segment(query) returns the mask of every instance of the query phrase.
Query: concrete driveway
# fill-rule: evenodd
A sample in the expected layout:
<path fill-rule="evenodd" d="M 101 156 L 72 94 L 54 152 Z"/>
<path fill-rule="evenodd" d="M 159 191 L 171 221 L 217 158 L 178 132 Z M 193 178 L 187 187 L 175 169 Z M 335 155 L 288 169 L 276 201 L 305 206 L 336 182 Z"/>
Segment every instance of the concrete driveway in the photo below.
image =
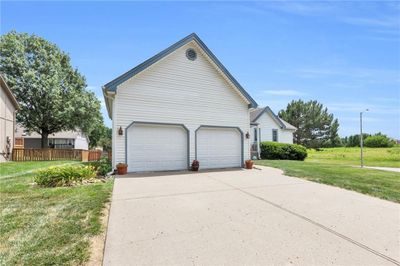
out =
<path fill-rule="evenodd" d="M 104 265 L 280 265 L 284 264 L 311 265 L 400 265 L 400 205 L 350 191 L 286 176 L 278 169 L 260 167 L 260 170 L 231 170 L 194 173 L 187 172 L 132 175 L 116 178 L 114 188 L 105 249 Z"/>

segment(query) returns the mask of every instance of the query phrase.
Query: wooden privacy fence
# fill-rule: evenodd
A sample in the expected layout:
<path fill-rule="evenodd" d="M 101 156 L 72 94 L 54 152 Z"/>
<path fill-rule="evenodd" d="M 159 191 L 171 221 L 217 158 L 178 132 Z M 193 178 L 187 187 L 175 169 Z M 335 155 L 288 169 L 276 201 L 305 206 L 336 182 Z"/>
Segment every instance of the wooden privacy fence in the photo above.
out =
<path fill-rule="evenodd" d="M 68 149 L 26 149 L 14 148 L 12 154 L 12 161 L 42 161 L 63 160 L 82 160 L 82 150 Z"/>
<path fill-rule="evenodd" d="M 90 150 L 88 156 L 88 161 L 96 161 L 100 159 L 102 155 L 102 151 L 98 150 Z"/>
<path fill-rule="evenodd" d="M 17 148 L 23 148 L 24 146 L 24 138 L 20 138 L 16 137 L 15 140 L 14 147 Z"/>

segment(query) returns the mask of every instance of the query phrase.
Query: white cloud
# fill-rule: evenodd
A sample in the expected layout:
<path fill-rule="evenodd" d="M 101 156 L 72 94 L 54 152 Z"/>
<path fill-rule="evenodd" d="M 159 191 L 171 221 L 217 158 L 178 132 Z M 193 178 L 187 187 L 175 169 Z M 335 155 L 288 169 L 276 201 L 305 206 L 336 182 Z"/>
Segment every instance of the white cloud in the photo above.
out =
<path fill-rule="evenodd" d="M 387 17 L 378 18 L 374 18 L 354 17 L 350 17 L 341 19 L 343 22 L 354 25 L 363 26 L 385 27 L 390 28 L 398 28 L 400 24 L 399 20 L 397 16 L 385 16 Z"/>
<path fill-rule="evenodd" d="M 292 69 L 280 70 L 276 72 L 289 73 L 298 77 L 303 78 L 316 79 L 314 78 L 340 77 L 343 81 L 343 78 L 347 78 L 352 79 L 356 79 L 358 83 L 363 84 L 369 83 L 378 84 L 399 84 L 400 80 L 399 71 L 396 69 L 379 69 L 360 67 L 354 67 L 343 65 L 338 66 L 317 66 Z M 344 84 L 342 81 L 342 85 Z"/>
<path fill-rule="evenodd" d="M 400 114 L 400 108 L 391 106 L 370 103 L 352 102 L 336 102 L 334 103 L 327 103 L 326 106 L 328 107 L 329 111 L 344 112 L 349 112 L 358 113 L 367 109 L 369 109 L 369 113 L 372 115 L 378 114 L 393 115 Z"/>
<path fill-rule="evenodd" d="M 305 93 L 295 90 L 265 90 L 262 92 L 268 94 L 272 95 L 287 96 L 294 96 L 305 95 Z"/>
<path fill-rule="evenodd" d="M 296 2 L 278 1 L 276 2 L 270 2 L 265 6 L 269 9 L 280 11 L 293 14 L 302 15 L 322 15 L 333 10 L 334 6 L 326 2 L 322 3 L 314 2 L 310 3 L 300 2 L 298 1 Z"/>

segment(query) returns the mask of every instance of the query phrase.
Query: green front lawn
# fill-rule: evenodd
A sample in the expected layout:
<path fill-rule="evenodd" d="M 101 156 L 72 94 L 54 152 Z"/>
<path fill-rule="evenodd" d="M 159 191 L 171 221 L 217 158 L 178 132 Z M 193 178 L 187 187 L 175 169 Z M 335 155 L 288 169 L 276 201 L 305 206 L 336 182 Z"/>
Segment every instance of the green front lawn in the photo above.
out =
<path fill-rule="evenodd" d="M 99 234 L 104 230 L 101 225 L 101 214 L 105 205 L 110 199 L 113 183 L 112 179 L 106 182 L 74 187 L 52 188 L 40 188 L 33 185 L 34 172 L 6 178 L 0 178 L 1 209 L 0 226 L 0 257 L 1 265 L 81 265 L 89 259 L 90 253 L 90 238 Z M 10 165 L 14 166 L 17 171 L 24 172 L 36 168 L 42 168 L 46 166 L 67 163 L 61 161 L 57 162 L 30 162 L 2 164 L 1 175 L 13 174 L 13 169 Z M 7 165 L 5 169 L 3 172 L 3 165 Z"/>
<path fill-rule="evenodd" d="M 45 168 L 50 166 L 63 164 L 80 163 L 76 161 L 28 161 L 26 162 L 10 162 L 2 163 L 0 169 L 0 178 L 8 175 L 12 175 L 29 171 L 41 168 Z"/>
<path fill-rule="evenodd" d="M 400 173 L 391 172 L 368 169 L 355 168 L 351 166 L 332 164 L 310 162 L 281 160 L 262 160 L 254 162 L 259 165 L 268 166 L 282 169 L 286 175 L 298 177 L 317 182 L 352 190 L 391 201 L 400 203 Z"/>
<path fill-rule="evenodd" d="M 320 151 L 312 150 L 313 149 L 307 150 L 308 154 L 306 161 L 308 162 L 323 163 L 335 164 L 356 165 L 360 165 L 360 147 L 350 147 L 348 148 L 342 147 L 340 148 L 324 148 Z M 400 167 L 400 146 L 396 146 L 391 148 L 364 148 L 364 161 L 365 165 L 370 166 L 395 167 Z"/>

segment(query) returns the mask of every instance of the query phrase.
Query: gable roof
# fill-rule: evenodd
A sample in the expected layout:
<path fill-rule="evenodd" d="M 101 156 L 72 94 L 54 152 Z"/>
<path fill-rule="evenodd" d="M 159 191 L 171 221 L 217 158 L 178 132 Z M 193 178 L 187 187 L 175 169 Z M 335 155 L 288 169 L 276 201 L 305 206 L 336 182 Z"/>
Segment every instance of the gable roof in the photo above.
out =
<path fill-rule="evenodd" d="M 58 138 L 65 139 L 75 139 L 78 137 L 82 137 L 86 138 L 86 135 L 80 130 L 65 130 L 67 131 L 62 131 L 50 134 L 48 137 L 50 139 L 54 139 Z M 16 128 L 16 137 L 21 137 L 29 139 L 32 139 L 41 138 L 40 134 L 36 132 L 27 132 L 23 126 L 17 123 Z"/>
<path fill-rule="evenodd" d="M 267 113 L 273 118 L 282 129 L 293 130 L 297 130 L 297 128 L 292 125 L 276 115 L 275 114 L 270 108 L 271 107 L 267 106 L 263 108 L 257 108 L 251 111 L 250 114 L 250 119 L 251 123 L 255 123 L 259 117 L 261 117 L 262 114 L 266 112 Z"/>
<path fill-rule="evenodd" d="M 256 102 L 245 90 L 238 82 L 229 72 L 203 42 L 194 32 L 159 53 L 140 64 L 106 84 L 103 87 L 103 94 L 108 91 L 111 92 L 116 92 L 117 86 L 121 84 L 144 70 L 178 49 L 192 41 L 195 41 L 199 46 L 207 55 L 213 62 L 223 73 L 229 80 L 239 91 L 250 104 L 249 105 L 250 108 L 255 108 L 259 105 Z M 106 99 L 106 103 L 108 102 Z"/>
<path fill-rule="evenodd" d="M 6 83 L 4 79 L 2 74 L 0 74 L 0 83 L 1 87 L 5 90 L 5 92 L 8 96 L 12 104 L 14 105 L 15 109 L 20 110 L 19 105 L 11 90 Z"/>

